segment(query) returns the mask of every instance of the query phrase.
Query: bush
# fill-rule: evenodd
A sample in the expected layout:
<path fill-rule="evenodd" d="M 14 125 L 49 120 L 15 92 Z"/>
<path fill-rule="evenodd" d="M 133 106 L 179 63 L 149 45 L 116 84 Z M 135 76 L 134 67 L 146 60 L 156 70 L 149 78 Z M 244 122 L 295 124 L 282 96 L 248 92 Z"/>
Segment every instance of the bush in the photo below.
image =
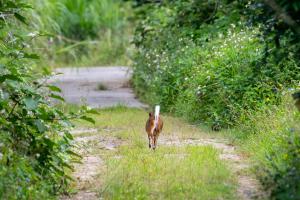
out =
<path fill-rule="evenodd" d="M 296 1 L 289 2 L 285 1 L 257 1 L 248 3 L 243 1 L 218 1 L 218 5 L 213 1 L 196 1 L 176 0 L 174 1 L 161 1 L 157 3 L 148 3 L 139 7 L 137 12 L 141 20 L 136 30 L 134 41 L 137 48 L 134 60 L 133 84 L 136 92 L 143 100 L 153 105 L 160 104 L 163 111 L 170 112 L 186 118 L 194 122 L 208 124 L 215 130 L 225 127 L 235 128 L 235 132 L 231 128 L 225 132 L 227 137 L 234 132 L 233 137 L 249 155 L 255 165 L 255 173 L 272 199 L 300 199 L 299 178 L 300 167 L 299 162 L 299 114 L 291 111 L 295 109 L 284 95 L 288 89 L 299 87 L 300 74 L 299 59 L 299 23 L 289 27 L 274 9 L 264 3 L 274 2 L 298 22 L 299 10 Z"/>
<path fill-rule="evenodd" d="M 60 89 L 53 85 L 46 84 L 51 74 L 46 68 L 41 74 L 42 69 L 35 69 L 35 60 L 40 57 L 32 51 L 32 45 L 31 41 L 40 36 L 39 32 L 32 32 L 28 33 L 22 28 L 21 24 L 27 24 L 27 19 L 23 16 L 31 6 L 19 1 L 9 0 L 4 2 L 0 0 L 0 8 L 2 16 L 0 23 L 0 34 L 1 40 L 0 50 L 1 54 L 0 65 L 0 163 L 0 199 L 38 199 L 42 198 L 51 199 L 56 194 L 65 190 L 71 179 L 66 172 L 72 170 L 71 164 L 74 159 L 78 159 L 79 156 L 72 151 L 72 135 L 68 132 L 72 125 L 69 119 L 80 117 L 88 121 L 92 121 L 83 115 L 82 111 L 79 113 L 66 113 L 61 109 L 53 105 L 53 99 L 64 101 L 59 95 Z"/>
<path fill-rule="evenodd" d="M 85 40 L 90 38 L 94 39 L 94 38 L 98 37 L 98 33 L 103 33 L 108 30 L 117 31 L 118 29 L 122 29 L 126 22 L 126 19 L 122 10 L 120 1 L 116 0 L 109 1 L 107 0 L 97 1 L 99 0 L 91 0 L 87 1 L 79 0 L 74 1 L 72 0 L 68 0 L 40 1 L 32 0 L 36 8 L 35 15 L 40 24 L 39 24 L 43 29 L 54 33 L 58 33 L 70 39 L 79 40 Z"/>
<path fill-rule="evenodd" d="M 34 29 L 49 33 L 47 36 L 35 41 L 35 48 L 39 48 L 43 53 L 44 61 L 43 65 L 48 64 L 55 66 L 80 65 L 90 66 L 93 65 L 125 65 L 129 63 L 128 57 L 130 44 L 130 31 L 131 23 L 129 19 L 131 15 L 130 7 L 130 3 L 125 3 L 120 0 L 74 0 L 47 0 L 43 1 L 35 0 L 30 0 L 35 8 L 29 15 L 32 19 L 30 24 Z"/>
<path fill-rule="evenodd" d="M 207 22 L 207 16 L 202 16 L 202 23 L 198 20 L 198 16 L 192 14 L 197 7 L 192 3 L 185 3 L 185 1 L 176 1 L 176 3 L 171 3 L 160 6 L 147 7 L 146 11 L 149 13 L 136 29 L 135 43 L 138 48 L 135 58 L 133 82 L 138 94 L 151 104 L 160 103 L 164 110 L 174 112 L 191 120 L 225 127 L 232 126 L 241 121 L 246 119 L 249 112 L 270 104 L 275 105 L 281 102 L 281 92 L 283 88 L 295 85 L 299 78 L 299 71 L 295 57 L 291 54 L 278 62 L 276 55 L 266 55 L 263 35 L 258 27 L 247 27 L 242 17 L 236 11 L 228 16 L 223 16 L 223 11 L 235 6 L 231 4 L 223 4 L 224 8 L 215 13 L 212 21 Z M 189 16 L 188 18 L 181 17 L 182 24 L 177 21 L 180 15 Z M 204 9 L 212 5 L 204 4 Z M 197 23 L 192 20 L 193 17 L 197 18 Z M 242 21 L 234 23 L 239 17 Z M 196 27 L 190 26 L 192 22 Z M 186 10 L 189 14 L 183 14 Z M 215 31 L 211 34 L 207 34 L 211 31 Z M 183 23 L 185 19 L 189 21 Z"/>
<path fill-rule="evenodd" d="M 299 112 L 297 112 L 291 100 L 290 94 L 283 98 L 283 103 L 278 106 L 272 106 L 266 107 L 260 111 L 252 115 L 250 119 L 237 127 L 234 131 L 230 131 L 234 134 L 232 138 L 244 138 L 240 141 L 243 150 L 249 154 L 254 166 L 253 170 L 265 189 L 272 199 L 300 199 L 300 172 L 300 156 L 299 152 L 300 136 L 300 130 L 299 123 L 300 117 Z"/>

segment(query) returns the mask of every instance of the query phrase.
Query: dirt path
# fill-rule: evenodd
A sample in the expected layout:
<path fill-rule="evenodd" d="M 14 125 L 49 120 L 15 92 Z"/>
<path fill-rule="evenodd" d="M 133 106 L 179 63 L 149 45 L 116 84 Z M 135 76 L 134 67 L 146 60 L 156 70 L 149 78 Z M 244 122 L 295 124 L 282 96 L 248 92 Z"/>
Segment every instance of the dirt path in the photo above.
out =
<path fill-rule="evenodd" d="M 105 167 L 105 163 L 102 158 L 101 154 L 94 153 L 94 148 L 110 151 L 115 151 L 123 142 L 122 140 L 111 137 L 103 137 L 97 133 L 97 129 L 81 129 L 72 131 L 75 138 L 75 140 L 80 150 L 81 155 L 83 155 L 82 164 L 77 165 L 74 177 L 77 181 L 77 185 L 78 193 L 70 197 L 64 197 L 63 200 L 84 200 L 82 199 L 96 200 L 98 195 L 97 190 L 101 184 L 99 181 L 99 175 Z M 159 138 L 159 146 L 183 146 L 187 145 L 196 146 L 205 146 L 210 145 L 219 150 L 220 150 L 220 159 L 224 160 L 229 162 L 233 172 L 237 175 L 238 183 L 239 186 L 237 191 L 240 199 L 247 200 L 255 199 L 260 196 L 259 184 L 257 180 L 244 172 L 250 167 L 245 161 L 241 155 L 237 154 L 234 146 L 230 145 L 227 140 L 213 139 L 206 138 L 204 139 L 181 139 L 177 137 L 167 136 Z M 87 134 L 89 136 L 83 136 Z"/>
<path fill-rule="evenodd" d="M 63 71 L 64 75 L 56 77 L 56 84 L 62 88 L 64 96 L 69 103 L 79 103 L 84 96 L 87 104 L 93 107 L 108 107 L 122 104 L 131 107 L 145 107 L 145 105 L 139 102 L 135 97 L 128 83 L 130 76 L 130 71 L 124 67 L 101 67 L 96 68 L 84 68 L 72 69 L 68 68 L 58 69 L 59 73 Z M 98 190 L 102 183 L 99 177 L 106 166 L 102 154 L 94 150 L 99 149 L 107 151 L 115 151 L 124 141 L 118 138 L 106 136 L 106 137 L 101 136 L 98 129 L 77 129 L 72 132 L 75 137 L 75 141 L 78 146 L 78 150 L 83 156 L 82 164 L 77 164 L 75 167 L 74 177 L 77 181 L 76 185 L 77 193 L 68 197 L 61 197 L 65 200 L 80 200 L 86 199 L 91 200 L 98 199 Z M 236 174 L 238 181 L 238 195 L 241 199 L 248 200 L 253 199 L 259 195 L 259 186 L 258 182 L 245 172 L 249 167 L 244 158 L 236 152 L 235 146 L 230 145 L 228 141 L 219 139 L 192 139 L 181 139 L 175 136 L 166 136 L 159 139 L 160 145 L 172 146 L 195 145 L 210 145 L 221 151 L 220 158 L 229 162 L 233 172 Z M 99 84 L 104 85 L 106 90 L 100 90 Z"/>
<path fill-rule="evenodd" d="M 238 186 L 238 195 L 241 199 L 245 200 L 249 200 L 254 199 L 260 196 L 259 183 L 258 181 L 249 175 L 245 174 L 245 170 L 249 169 L 249 165 L 242 156 L 237 153 L 235 147 L 228 142 L 230 141 L 218 139 L 189 139 L 181 140 L 178 138 L 173 138 L 167 137 L 169 138 L 160 138 L 161 144 L 169 146 L 178 146 L 189 145 L 196 146 L 200 145 L 201 146 L 210 145 L 217 149 L 221 151 L 220 155 L 220 159 L 224 160 L 229 161 L 233 171 L 237 176 L 239 188 Z"/>
<path fill-rule="evenodd" d="M 122 141 L 116 138 L 108 137 L 103 137 L 97 133 L 97 129 L 81 129 L 72 131 L 75 138 L 75 140 L 83 157 L 82 164 L 77 165 L 74 177 L 77 181 L 77 185 L 78 193 L 70 197 L 64 197 L 63 200 L 82 200 L 87 199 L 92 200 L 96 200 L 98 195 L 97 191 L 98 187 L 101 183 L 101 178 L 98 177 L 102 170 L 106 167 L 101 154 L 97 154 L 92 150 L 97 149 L 103 149 L 109 151 L 115 151 L 122 143 Z M 229 144 L 228 140 L 212 139 L 180 139 L 173 136 L 171 137 L 166 136 L 159 138 L 159 146 L 182 146 L 186 145 L 199 146 L 197 145 L 204 146 L 210 145 L 219 150 L 220 150 L 220 159 L 228 161 L 233 171 L 237 176 L 239 187 L 237 191 L 240 199 L 249 200 L 257 198 L 260 194 L 259 185 L 258 181 L 249 175 L 248 176 L 245 172 L 249 167 L 248 163 L 246 163 L 242 156 L 236 153 L 235 147 Z"/>

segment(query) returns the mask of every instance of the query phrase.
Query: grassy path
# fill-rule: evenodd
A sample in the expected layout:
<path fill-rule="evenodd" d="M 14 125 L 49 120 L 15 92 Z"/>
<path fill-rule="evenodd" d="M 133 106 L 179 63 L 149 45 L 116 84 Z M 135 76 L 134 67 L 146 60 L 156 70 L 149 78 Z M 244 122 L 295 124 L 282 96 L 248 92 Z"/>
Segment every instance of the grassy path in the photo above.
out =
<path fill-rule="evenodd" d="M 148 149 L 146 134 L 144 130 L 144 124 L 148 114 L 140 109 L 132 109 L 121 107 L 100 110 L 100 115 L 94 117 L 97 122 L 95 126 L 90 126 L 78 123 L 80 129 L 73 132 L 78 146 L 78 151 L 84 156 L 82 164 L 77 165 L 74 176 L 77 180 L 74 186 L 74 194 L 62 199 L 250 199 L 257 194 L 257 182 L 247 174 L 247 165 L 241 155 L 237 154 L 235 148 L 225 140 L 207 131 L 203 131 L 176 118 L 164 116 L 165 126 L 162 134 L 158 141 L 158 149 L 154 151 Z"/>

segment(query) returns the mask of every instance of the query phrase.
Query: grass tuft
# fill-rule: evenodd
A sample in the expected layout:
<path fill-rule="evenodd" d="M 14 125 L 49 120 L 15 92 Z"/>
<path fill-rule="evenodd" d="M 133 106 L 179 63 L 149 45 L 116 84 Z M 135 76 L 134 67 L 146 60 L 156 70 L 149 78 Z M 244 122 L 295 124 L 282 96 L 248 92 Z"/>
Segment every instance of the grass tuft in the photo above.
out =
<path fill-rule="evenodd" d="M 108 88 L 105 84 L 101 83 L 100 82 L 97 86 L 97 90 L 104 91 L 104 90 L 108 90 Z"/>

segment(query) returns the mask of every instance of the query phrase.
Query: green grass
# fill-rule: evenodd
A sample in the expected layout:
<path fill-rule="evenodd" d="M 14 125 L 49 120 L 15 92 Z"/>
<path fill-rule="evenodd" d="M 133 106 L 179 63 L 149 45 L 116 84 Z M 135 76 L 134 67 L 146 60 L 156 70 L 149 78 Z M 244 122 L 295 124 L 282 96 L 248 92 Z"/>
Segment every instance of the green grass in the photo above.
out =
<path fill-rule="evenodd" d="M 31 20 L 30 24 L 33 30 L 50 33 L 49 35 L 35 39 L 33 42 L 33 48 L 39 52 L 42 58 L 39 65 L 43 65 L 53 67 L 80 66 L 93 66 L 116 65 L 129 65 L 132 48 L 130 41 L 132 37 L 133 22 L 129 20 L 132 14 L 130 3 L 119 0 L 92 0 L 88 1 L 84 0 L 47 0 L 43 1 L 35 0 L 29 0 L 34 8 L 29 15 Z"/>
<path fill-rule="evenodd" d="M 234 144 L 238 146 L 240 152 L 249 158 L 251 165 L 250 171 L 260 180 L 264 190 L 267 191 L 270 199 L 299 199 L 300 197 L 299 183 L 300 171 L 300 159 L 299 153 L 300 139 L 299 135 L 300 131 L 300 114 L 294 105 L 294 103 L 289 93 L 287 93 L 283 98 L 281 105 L 266 107 L 260 111 L 251 114 L 248 121 L 244 122 L 237 127 L 226 131 L 222 131 L 220 134 L 232 140 Z"/>
<path fill-rule="evenodd" d="M 121 159 L 110 158 L 108 161 L 108 170 L 109 172 L 105 178 L 105 187 L 100 194 L 106 199 L 197 199 L 234 199 L 234 181 L 229 170 L 225 164 L 218 159 L 218 152 L 211 147 L 161 147 L 155 152 L 150 150 L 142 143 L 131 146 L 123 146 L 118 153 Z"/>
<path fill-rule="evenodd" d="M 100 82 L 97 86 L 97 90 L 103 91 L 104 90 L 108 90 L 108 88 L 105 84 L 101 83 Z"/>
<path fill-rule="evenodd" d="M 148 114 L 143 110 L 126 108 L 118 105 L 118 107 L 99 110 L 100 115 L 93 115 L 96 122 L 95 126 L 89 124 L 88 127 L 95 127 L 99 129 L 98 134 L 103 137 L 116 138 L 123 143 L 116 151 L 108 151 L 97 147 L 97 141 L 92 141 L 91 146 L 96 146 L 91 153 L 99 155 L 105 160 L 106 166 L 99 176 L 99 181 L 101 178 L 101 185 L 96 190 L 103 199 L 236 199 L 236 180 L 226 162 L 220 160 L 218 151 L 210 146 L 185 146 L 181 147 L 171 146 L 164 146 L 158 140 L 158 149 L 154 151 L 148 149 L 146 132 L 144 131 L 144 127 Z M 198 128 L 190 125 L 180 119 L 169 116 L 163 116 L 165 126 L 160 138 L 169 138 L 173 137 L 184 138 L 205 138 L 210 136 L 204 133 Z M 87 125 L 81 122 L 77 122 L 77 126 L 83 126 L 87 127 Z"/>

